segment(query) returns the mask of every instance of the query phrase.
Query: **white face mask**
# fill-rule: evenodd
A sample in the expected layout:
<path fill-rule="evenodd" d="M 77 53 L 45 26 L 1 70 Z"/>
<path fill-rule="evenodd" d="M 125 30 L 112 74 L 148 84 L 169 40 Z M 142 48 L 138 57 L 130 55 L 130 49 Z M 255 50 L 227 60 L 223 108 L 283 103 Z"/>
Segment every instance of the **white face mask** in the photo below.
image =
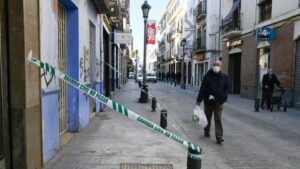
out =
<path fill-rule="evenodd" d="M 221 71 L 221 67 L 219 66 L 213 66 L 213 70 L 215 73 L 219 73 Z"/>

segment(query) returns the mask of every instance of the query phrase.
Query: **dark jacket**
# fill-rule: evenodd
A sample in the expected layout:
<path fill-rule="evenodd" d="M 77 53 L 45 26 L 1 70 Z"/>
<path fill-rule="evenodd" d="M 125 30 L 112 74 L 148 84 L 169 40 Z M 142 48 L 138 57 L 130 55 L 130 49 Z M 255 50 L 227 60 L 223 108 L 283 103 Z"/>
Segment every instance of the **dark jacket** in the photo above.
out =
<path fill-rule="evenodd" d="M 227 101 L 228 89 L 228 76 L 220 72 L 219 74 L 215 73 L 211 70 L 209 70 L 207 74 L 204 76 L 200 89 L 197 99 L 197 103 L 201 103 L 203 99 L 205 103 L 212 102 L 209 98 L 210 95 L 214 96 L 215 100 L 213 101 L 221 105 L 222 104 L 226 101 Z"/>
<path fill-rule="evenodd" d="M 265 91 L 273 91 L 274 89 L 274 84 L 277 84 L 278 88 L 280 85 L 280 83 L 277 78 L 275 74 L 272 74 L 271 77 L 271 79 L 269 75 L 270 74 L 266 74 L 263 76 L 262 85 L 262 90 Z"/>

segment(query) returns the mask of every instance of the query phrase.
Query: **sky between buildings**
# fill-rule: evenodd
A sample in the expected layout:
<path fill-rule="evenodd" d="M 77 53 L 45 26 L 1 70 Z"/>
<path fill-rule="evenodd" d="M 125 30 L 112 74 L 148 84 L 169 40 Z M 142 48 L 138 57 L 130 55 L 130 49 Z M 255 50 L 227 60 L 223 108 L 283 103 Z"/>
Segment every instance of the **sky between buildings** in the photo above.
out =
<path fill-rule="evenodd" d="M 131 0 L 130 5 L 130 18 L 132 31 L 133 37 L 133 48 L 134 50 L 138 50 L 138 54 L 140 57 L 140 61 L 141 61 L 143 57 L 143 53 L 144 49 L 143 50 L 144 36 L 144 21 L 141 7 L 144 2 L 144 0 Z M 170 0 L 148 0 L 148 3 L 151 7 L 148 20 L 156 20 L 158 23 L 161 18 L 166 8 L 169 1 Z"/>

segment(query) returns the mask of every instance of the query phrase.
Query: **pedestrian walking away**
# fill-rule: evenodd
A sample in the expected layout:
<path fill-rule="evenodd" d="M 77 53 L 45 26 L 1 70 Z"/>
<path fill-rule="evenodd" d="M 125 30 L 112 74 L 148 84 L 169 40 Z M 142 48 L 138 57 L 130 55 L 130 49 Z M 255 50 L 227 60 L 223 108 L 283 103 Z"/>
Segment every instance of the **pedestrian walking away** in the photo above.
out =
<path fill-rule="evenodd" d="M 280 83 L 277 77 L 273 72 L 271 68 L 267 71 L 269 72 L 263 76 L 262 85 L 262 93 L 261 108 L 264 109 L 265 102 L 267 102 L 267 109 L 271 109 L 271 102 L 274 89 L 275 84 L 277 84 L 278 87 L 280 87 Z"/>
<path fill-rule="evenodd" d="M 176 75 L 176 80 L 177 84 L 180 84 L 181 76 L 181 72 L 177 72 Z"/>
<path fill-rule="evenodd" d="M 162 76 L 162 80 L 164 83 L 165 79 L 165 73 L 163 71 Z"/>
<path fill-rule="evenodd" d="M 167 72 L 166 75 L 166 77 L 167 85 L 170 79 L 170 72 Z"/>
<path fill-rule="evenodd" d="M 215 126 L 215 132 L 216 140 L 218 144 L 222 144 L 223 141 L 224 143 L 223 134 L 222 118 L 223 104 L 227 101 L 228 89 L 228 79 L 227 75 L 226 75 L 221 72 L 222 63 L 221 61 L 217 61 L 213 63 L 213 68 L 207 72 L 203 79 L 197 99 L 197 105 L 200 105 L 203 100 L 204 102 L 204 111 L 208 121 L 208 125 L 204 129 L 205 137 L 209 138 L 210 136 L 210 131 L 212 115 L 214 114 Z"/>

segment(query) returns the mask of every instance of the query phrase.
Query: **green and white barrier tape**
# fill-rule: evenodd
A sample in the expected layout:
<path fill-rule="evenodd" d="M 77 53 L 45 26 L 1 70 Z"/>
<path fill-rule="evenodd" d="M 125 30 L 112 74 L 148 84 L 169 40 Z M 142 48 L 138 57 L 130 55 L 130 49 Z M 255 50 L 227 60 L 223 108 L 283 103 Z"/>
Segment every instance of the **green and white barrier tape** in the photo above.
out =
<path fill-rule="evenodd" d="M 158 126 L 154 123 L 139 115 L 130 110 L 118 103 L 110 99 L 90 88 L 69 76 L 59 71 L 59 70 L 52 66 L 37 59 L 32 57 L 31 51 L 28 57 L 28 61 L 34 64 L 42 69 L 47 72 L 57 76 L 62 80 L 93 98 L 98 101 L 99 101 L 118 112 L 132 120 L 136 121 L 153 130 L 167 137 L 172 140 L 185 146 L 190 150 L 192 150 L 196 152 L 201 153 L 201 150 L 199 146 L 195 145 L 188 141 L 183 139 L 168 131 Z"/>

